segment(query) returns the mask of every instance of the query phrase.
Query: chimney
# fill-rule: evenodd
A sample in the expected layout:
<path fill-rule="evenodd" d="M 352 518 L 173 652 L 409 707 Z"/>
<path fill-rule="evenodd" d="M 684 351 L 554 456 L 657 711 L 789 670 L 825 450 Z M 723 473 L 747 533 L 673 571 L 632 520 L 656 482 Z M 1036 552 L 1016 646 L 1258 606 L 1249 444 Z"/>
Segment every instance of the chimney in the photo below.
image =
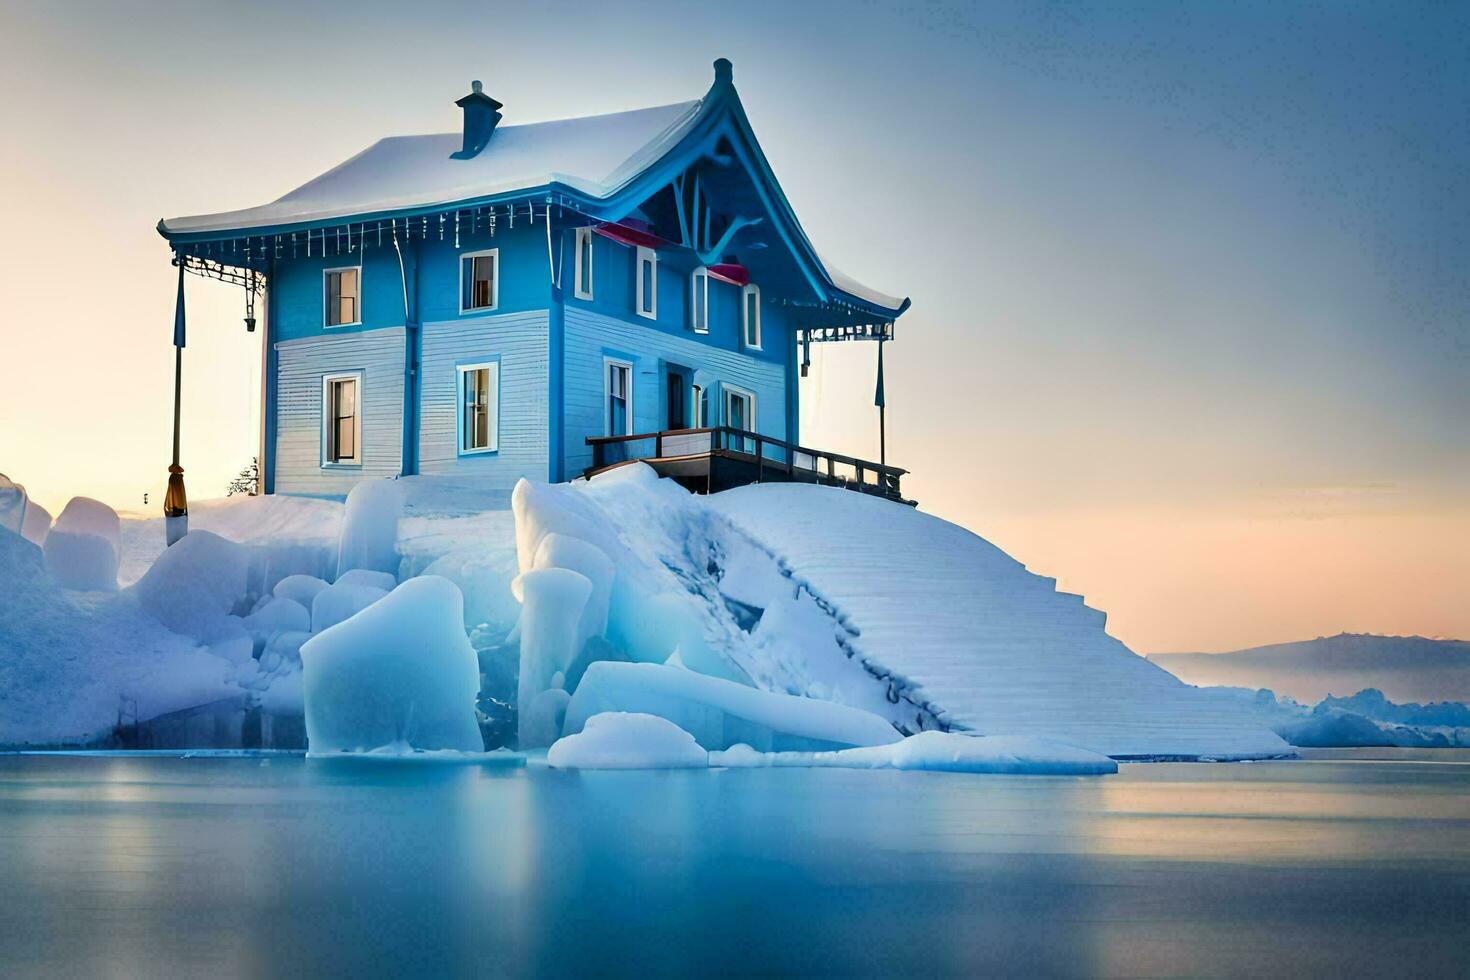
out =
<path fill-rule="evenodd" d="M 472 92 L 455 102 L 463 111 L 463 144 L 461 150 L 450 155 L 454 159 L 470 159 L 477 155 L 488 143 L 495 127 L 503 116 L 498 110 L 503 107 L 501 103 L 484 94 L 481 81 L 472 81 Z"/>

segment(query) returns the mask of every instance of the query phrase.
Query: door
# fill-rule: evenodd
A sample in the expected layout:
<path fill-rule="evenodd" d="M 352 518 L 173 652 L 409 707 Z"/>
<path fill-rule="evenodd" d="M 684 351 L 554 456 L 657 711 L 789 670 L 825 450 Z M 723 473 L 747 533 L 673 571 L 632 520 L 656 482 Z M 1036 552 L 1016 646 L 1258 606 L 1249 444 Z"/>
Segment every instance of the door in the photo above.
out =
<path fill-rule="evenodd" d="M 733 429 L 744 431 L 756 431 L 755 400 L 752 393 L 730 387 L 725 387 L 725 425 Z M 755 444 L 753 439 L 731 436 L 731 447 L 749 453 L 755 453 Z"/>

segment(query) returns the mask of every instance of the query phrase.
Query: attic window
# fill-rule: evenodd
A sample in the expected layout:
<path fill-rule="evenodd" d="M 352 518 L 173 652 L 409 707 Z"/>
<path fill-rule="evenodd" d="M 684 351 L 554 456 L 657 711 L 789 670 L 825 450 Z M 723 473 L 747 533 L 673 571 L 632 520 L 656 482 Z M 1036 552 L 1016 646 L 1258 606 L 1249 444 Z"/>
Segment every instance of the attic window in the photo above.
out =
<path fill-rule="evenodd" d="M 360 324 L 360 305 L 359 300 L 360 266 L 324 270 L 324 324 L 328 327 Z"/>
<path fill-rule="evenodd" d="M 494 310 L 498 305 L 498 249 L 461 254 L 460 280 L 461 288 L 460 313 Z"/>
<path fill-rule="evenodd" d="M 657 319 L 657 254 L 654 250 L 644 247 L 638 247 L 636 265 L 636 311 L 639 316 L 651 319 Z"/>
<path fill-rule="evenodd" d="M 694 332 L 705 334 L 709 332 L 708 285 L 709 279 L 708 272 L 705 268 L 701 267 L 694 270 L 691 277 L 691 327 Z"/>
<path fill-rule="evenodd" d="M 592 227 L 577 228 L 576 237 L 576 252 L 574 294 L 577 299 L 593 300 L 593 248 Z"/>
<path fill-rule="evenodd" d="M 742 288 L 742 316 L 744 347 L 758 350 L 762 347 L 761 330 L 760 290 L 758 285 L 748 284 Z"/>

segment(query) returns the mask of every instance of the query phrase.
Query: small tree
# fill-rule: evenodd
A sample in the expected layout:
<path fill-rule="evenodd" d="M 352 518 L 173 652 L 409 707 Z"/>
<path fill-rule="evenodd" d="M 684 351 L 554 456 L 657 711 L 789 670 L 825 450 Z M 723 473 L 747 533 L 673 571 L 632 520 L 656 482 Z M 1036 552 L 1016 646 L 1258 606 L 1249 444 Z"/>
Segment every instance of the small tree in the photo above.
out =
<path fill-rule="evenodd" d="M 237 494 L 257 495 L 259 491 L 259 458 L 253 456 L 248 466 L 242 469 L 239 473 L 229 484 L 227 488 L 227 496 L 233 496 Z"/>

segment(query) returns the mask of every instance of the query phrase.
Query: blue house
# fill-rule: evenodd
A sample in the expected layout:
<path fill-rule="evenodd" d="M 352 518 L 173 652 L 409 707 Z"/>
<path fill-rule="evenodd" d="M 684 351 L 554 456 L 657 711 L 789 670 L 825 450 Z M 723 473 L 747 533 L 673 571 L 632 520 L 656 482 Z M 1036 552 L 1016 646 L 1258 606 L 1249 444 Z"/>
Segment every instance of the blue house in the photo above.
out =
<path fill-rule="evenodd" d="M 733 86 L 731 64 L 721 58 L 710 90 L 694 101 L 607 115 L 511 126 L 478 81 L 458 103 L 464 117 L 460 133 L 386 138 L 274 202 L 233 212 L 166 219 L 157 225 L 182 269 L 245 286 L 250 330 L 262 319 L 264 402 L 260 457 L 263 491 L 342 496 L 360 479 L 414 474 L 458 474 L 506 490 L 522 477 L 561 481 L 638 457 L 699 490 L 760 478 L 842 483 L 897 497 L 899 469 L 801 447 L 798 388 L 814 342 L 872 339 L 880 349 L 909 302 L 862 286 L 825 264 L 804 233 L 759 146 Z"/>

